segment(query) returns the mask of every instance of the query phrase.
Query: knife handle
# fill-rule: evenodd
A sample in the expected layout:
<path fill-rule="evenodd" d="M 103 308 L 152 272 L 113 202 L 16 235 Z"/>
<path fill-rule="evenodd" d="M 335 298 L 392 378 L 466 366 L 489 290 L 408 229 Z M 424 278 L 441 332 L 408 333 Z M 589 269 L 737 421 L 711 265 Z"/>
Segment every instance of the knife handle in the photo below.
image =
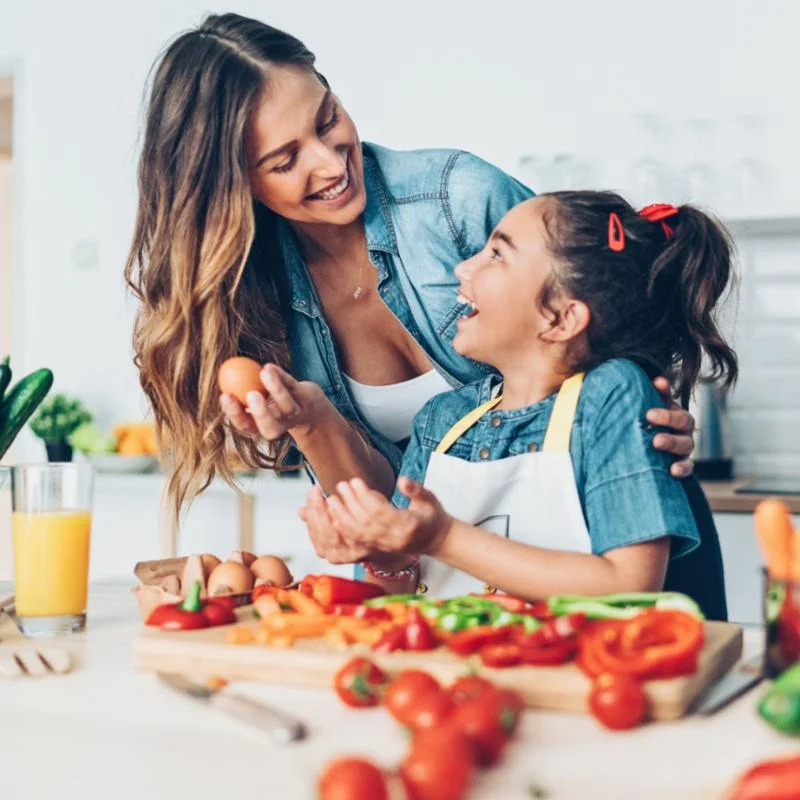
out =
<path fill-rule="evenodd" d="M 287 743 L 302 739 L 306 736 L 306 727 L 301 721 L 283 712 L 249 697 L 229 692 L 218 692 L 210 698 L 211 704 L 216 708 L 240 720 L 266 732 L 278 743 Z"/>

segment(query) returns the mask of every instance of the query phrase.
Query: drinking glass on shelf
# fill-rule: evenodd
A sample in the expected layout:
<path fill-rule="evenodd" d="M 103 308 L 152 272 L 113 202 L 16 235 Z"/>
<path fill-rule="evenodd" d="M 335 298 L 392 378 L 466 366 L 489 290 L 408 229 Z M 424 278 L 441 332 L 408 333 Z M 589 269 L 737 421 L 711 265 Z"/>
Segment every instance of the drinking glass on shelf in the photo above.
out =
<path fill-rule="evenodd" d="M 764 200 L 767 181 L 767 169 L 760 156 L 764 151 L 763 139 L 764 119 L 756 114 L 741 114 L 733 118 L 734 151 L 737 158 L 729 170 L 728 193 L 728 200 L 733 213 L 742 216 L 755 212 Z"/>
<path fill-rule="evenodd" d="M 713 141 L 715 125 L 710 119 L 690 119 L 684 123 L 688 141 L 688 159 L 683 172 L 683 183 L 686 202 L 691 202 L 709 204 L 715 201 L 715 194 L 717 187 L 717 175 L 711 163 L 713 155 Z"/>
<path fill-rule="evenodd" d="M 635 202 L 642 206 L 655 202 L 665 202 L 667 191 L 666 169 L 664 161 L 666 145 L 666 126 L 662 118 L 654 114 L 640 114 L 635 117 L 638 142 L 637 150 L 638 156 L 631 168 L 631 191 Z"/>
<path fill-rule="evenodd" d="M 91 465 L 70 463 L 49 463 L 14 466 L 11 471 L 15 599 L 17 623 L 21 631 L 28 636 L 51 636 L 82 631 L 85 626 L 88 589 L 88 576 L 94 473 Z"/>

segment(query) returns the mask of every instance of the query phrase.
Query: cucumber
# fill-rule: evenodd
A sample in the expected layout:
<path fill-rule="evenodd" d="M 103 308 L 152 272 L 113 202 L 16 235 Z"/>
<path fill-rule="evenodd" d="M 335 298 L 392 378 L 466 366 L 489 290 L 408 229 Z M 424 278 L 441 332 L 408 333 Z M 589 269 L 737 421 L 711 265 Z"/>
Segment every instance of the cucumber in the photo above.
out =
<path fill-rule="evenodd" d="M 51 388 L 53 381 L 53 372 L 45 367 L 35 371 L 18 382 L 5 397 L 0 405 L 0 458 L 4 454 L 27 420 L 40 404 Z"/>
<path fill-rule="evenodd" d="M 11 358 L 7 355 L 0 364 L 0 403 L 3 400 L 4 393 L 10 382 L 12 375 L 9 363 Z"/>

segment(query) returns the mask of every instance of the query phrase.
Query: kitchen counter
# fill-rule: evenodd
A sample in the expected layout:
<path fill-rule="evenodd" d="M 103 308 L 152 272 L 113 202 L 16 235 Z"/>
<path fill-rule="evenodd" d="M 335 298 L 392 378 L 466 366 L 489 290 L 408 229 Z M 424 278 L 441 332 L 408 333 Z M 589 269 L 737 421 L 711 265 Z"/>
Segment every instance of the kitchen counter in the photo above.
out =
<path fill-rule="evenodd" d="M 58 641 L 70 649 L 79 665 L 70 676 L 0 682 L 0 797 L 12 800 L 40 800 L 45 797 L 128 800 L 225 800 L 260 795 L 288 800 L 312 800 L 314 778 L 328 760 L 346 754 L 363 754 L 386 766 L 396 763 L 407 748 L 406 737 L 382 709 L 355 711 L 344 707 L 330 690 L 239 683 L 235 688 L 294 713 L 308 723 L 311 735 L 305 742 L 286 746 L 275 745 L 263 734 L 162 686 L 153 675 L 133 671 L 132 641 L 140 625 L 132 595 L 124 585 L 94 585 L 91 589 L 88 632 Z M 589 716 L 533 710 L 525 714 L 517 739 L 509 746 L 502 766 L 481 774 L 470 797 L 479 800 L 524 799 L 531 783 L 546 788 L 548 800 L 668 800 L 711 800 L 718 797 L 731 776 L 756 760 L 797 751 L 797 742 L 775 734 L 755 716 L 754 706 L 762 690 L 756 689 L 711 718 L 692 717 L 678 722 L 653 724 L 628 733 L 608 733 Z M 745 654 L 759 647 L 760 632 L 755 628 L 745 633 Z"/>
<path fill-rule="evenodd" d="M 793 514 L 800 514 L 800 495 L 777 495 L 749 493 L 737 493 L 736 490 L 753 482 L 755 478 L 741 478 L 729 481 L 703 481 L 701 484 L 713 512 L 751 513 L 759 501 L 771 496 L 779 496 L 781 500 L 785 502 Z"/>

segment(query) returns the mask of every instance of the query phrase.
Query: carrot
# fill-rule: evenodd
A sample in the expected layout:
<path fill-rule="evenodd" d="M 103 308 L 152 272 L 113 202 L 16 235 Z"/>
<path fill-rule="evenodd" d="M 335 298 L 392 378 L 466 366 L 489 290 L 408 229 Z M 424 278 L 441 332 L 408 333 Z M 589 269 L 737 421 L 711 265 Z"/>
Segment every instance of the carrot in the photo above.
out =
<path fill-rule="evenodd" d="M 298 613 L 287 613 L 279 616 L 274 614 L 265 621 L 272 632 L 277 635 L 284 635 L 296 637 L 305 637 L 322 636 L 328 629 L 336 626 L 337 618 L 332 616 L 319 615 L 315 616 L 302 615 Z"/>
<path fill-rule="evenodd" d="M 252 628 L 244 626 L 237 626 L 227 630 L 226 635 L 227 642 L 231 644 L 243 644 L 253 642 L 256 637 Z"/>
<path fill-rule="evenodd" d="M 268 629 L 262 628 L 256 632 L 255 637 L 257 643 L 264 645 L 269 645 L 271 638 L 271 633 Z"/>
<path fill-rule="evenodd" d="M 323 608 L 312 598 L 299 591 L 295 590 L 287 593 L 288 595 L 287 599 L 289 604 L 292 609 L 301 614 L 311 616 L 317 616 L 325 614 Z"/>
<path fill-rule="evenodd" d="M 770 498 L 757 503 L 754 513 L 754 522 L 757 536 L 768 571 L 775 579 L 783 581 L 789 579 L 792 556 L 794 533 L 791 515 L 786 505 L 778 499 Z"/>
<path fill-rule="evenodd" d="M 325 633 L 326 643 L 338 649 L 345 648 L 351 643 L 346 634 L 342 630 L 337 627 L 333 627 L 328 629 Z"/>
<path fill-rule="evenodd" d="M 260 618 L 264 618 L 273 613 L 282 613 L 282 608 L 276 596 L 264 594 L 258 597 L 253 603 L 254 607 Z"/>

